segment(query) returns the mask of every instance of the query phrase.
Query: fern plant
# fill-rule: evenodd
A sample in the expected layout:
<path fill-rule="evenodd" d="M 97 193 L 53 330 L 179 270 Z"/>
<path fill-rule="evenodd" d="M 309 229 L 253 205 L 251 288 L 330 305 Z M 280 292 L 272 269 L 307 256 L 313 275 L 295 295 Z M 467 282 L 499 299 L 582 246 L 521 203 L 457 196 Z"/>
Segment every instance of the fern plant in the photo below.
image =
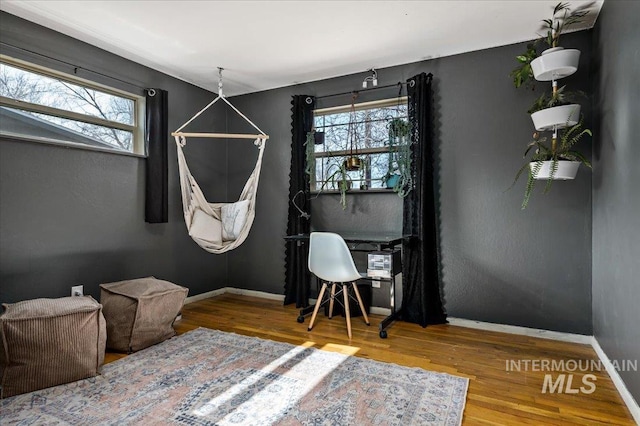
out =
<path fill-rule="evenodd" d="M 551 146 L 547 145 L 547 137 L 539 137 L 538 133 L 534 134 L 534 140 L 527 145 L 523 158 L 527 159 L 527 155 L 532 155 L 518 171 L 511 186 L 512 188 L 526 169 L 528 171 L 528 175 L 523 202 L 521 208 L 525 209 L 528 204 L 537 180 L 536 177 L 540 171 L 545 161 L 551 161 L 549 174 L 544 191 L 546 194 L 550 189 L 558 169 L 559 161 L 578 161 L 590 169 L 592 166 L 588 159 L 581 153 L 573 149 L 574 147 L 585 135 L 592 136 L 591 130 L 587 129 L 583 129 L 583 118 L 581 117 L 580 121 L 575 125 L 560 131 L 560 139 L 556 142 L 552 141 Z"/>

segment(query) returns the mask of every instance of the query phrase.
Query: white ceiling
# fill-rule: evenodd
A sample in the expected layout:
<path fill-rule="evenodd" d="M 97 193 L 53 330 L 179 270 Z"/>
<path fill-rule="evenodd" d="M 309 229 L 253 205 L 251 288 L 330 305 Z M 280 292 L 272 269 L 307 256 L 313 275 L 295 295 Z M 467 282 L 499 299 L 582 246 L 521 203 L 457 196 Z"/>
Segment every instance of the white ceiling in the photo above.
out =
<path fill-rule="evenodd" d="M 542 19 L 549 18 L 558 0 L 442 1 L 144 1 L 63 1 L 1 0 L 0 9 L 55 30 L 209 90 L 217 91 L 217 66 L 224 67 L 225 94 L 234 95 L 360 72 L 372 68 L 380 68 L 520 42 L 536 38 Z M 580 29 L 593 27 L 604 0 L 571 2 L 571 8 L 588 7 L 591 12 Z"/>

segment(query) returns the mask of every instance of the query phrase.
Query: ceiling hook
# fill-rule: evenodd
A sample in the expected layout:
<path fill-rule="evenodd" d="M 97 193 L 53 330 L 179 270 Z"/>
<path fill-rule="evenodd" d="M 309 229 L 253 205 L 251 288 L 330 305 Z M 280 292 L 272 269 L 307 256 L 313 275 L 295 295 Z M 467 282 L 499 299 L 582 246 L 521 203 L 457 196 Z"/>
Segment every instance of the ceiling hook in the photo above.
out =
<path fill-rule="evenodd" d="M 219 82 L 218 83 L 218 93 L 220 97 L 223 97 L 223 88 L 222 71 L 225 69 L 221 67 L 217 67 L 218 71 Z"/>

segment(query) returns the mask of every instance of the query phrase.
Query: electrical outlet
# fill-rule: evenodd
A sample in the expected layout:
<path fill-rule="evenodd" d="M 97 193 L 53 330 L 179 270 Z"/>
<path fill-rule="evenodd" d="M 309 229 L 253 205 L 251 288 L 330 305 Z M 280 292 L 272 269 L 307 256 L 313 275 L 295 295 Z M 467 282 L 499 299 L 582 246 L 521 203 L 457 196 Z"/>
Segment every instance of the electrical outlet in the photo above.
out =
<path fill-rule="evenodd" d="M 83 285 L 78 285 L 80 286 L 72 286 L 71 291 L 71 296 L 83 296 Z"/>

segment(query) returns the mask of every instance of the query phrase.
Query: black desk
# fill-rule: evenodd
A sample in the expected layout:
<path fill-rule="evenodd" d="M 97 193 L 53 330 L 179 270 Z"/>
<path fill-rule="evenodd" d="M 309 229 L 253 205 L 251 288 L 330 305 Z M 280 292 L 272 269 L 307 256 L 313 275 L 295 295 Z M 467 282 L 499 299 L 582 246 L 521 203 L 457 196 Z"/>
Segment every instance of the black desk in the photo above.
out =
<path fill-rule="evenodd" d="M 339 233 L 343 238 L 351 251 L 366 251 L 364 252 L 377 251 L 392 250 L 401 244 L 404 239 L 403 236 L 395 234 L 369 233 Z M 363 277 L 364 280 L 377 281 L 384 281 L 390 283 L 390 296 L 391 314 L 382 320 L 379 326 L 379 334 L 381 338 L 387 338 L 387 333 L 386 328 L 397 319 L 398 313 L 396 309 L 396 282 L 395 277 L 397 273 L 401 273 L 401 265 L 394 265 L 391 278 L 375 277 Z M 299 234 L 297 235 L 290 235 L 283 237 L 288 241 L 296 241 L 298 246 L 309 242 L 309 234 Z M 301 309 L 299 320 L 313 311 L 314 305 Z"/>
<path fill-rule="evenodd" d="M 402 243 L 403 237 L 398 235 L 367 233 L 339 233 L 352 251 L 372 251 L 376 250 L 380 251 L 386 249 L 392 249 Z M 288 241 L 296 241 L 300 244 L 307 243 L 310 237 L 309 234 L 286 235 L 284 239 Z"/>

